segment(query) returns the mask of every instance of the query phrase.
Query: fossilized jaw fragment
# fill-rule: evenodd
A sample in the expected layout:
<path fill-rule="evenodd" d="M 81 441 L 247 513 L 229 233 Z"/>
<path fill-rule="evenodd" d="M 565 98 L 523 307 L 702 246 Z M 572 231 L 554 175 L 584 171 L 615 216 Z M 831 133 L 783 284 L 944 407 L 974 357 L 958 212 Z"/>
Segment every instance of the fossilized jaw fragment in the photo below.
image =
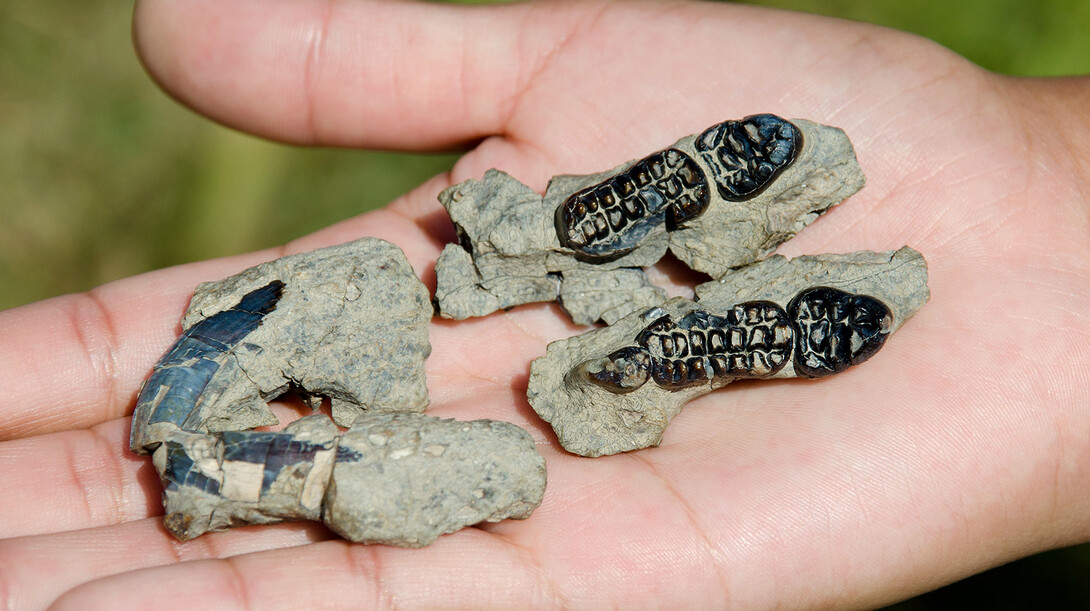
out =
<path fill-rule="evenodd" d="M 365 415 L 343 436 L 324 415 L 307 416 L 277 433 L 238 432 L 216 435 L 187 434 L 163 442 L 154 453 L 164 488 L 165 528 L 181 541 L 209 532 L 250 524 L 268 524 L 289 520 L 323 521 L 338 534 L 352 541 L 410 547 L 426 546 L 439 536 L 479 522 L 527 518 L 542 501 L 546 481 L 545 464 L 528 433 L 513 424 L 488 420 L 461 422 L 410 413 Z"/>
<path fill-rule="evenodd" d="M 241 430 L 271 422 L 232 421 L 240 416 L 238 408 L 249 404 L 263 411 L 264 402 L 294 387 L 311 396 L 330 398 L 334 420 L 341 426 L 349 426 L 360 415 L 368 411 L 423 411 L 429 402 L 423 365 L 431 350 L 427 329 L 433 312 L 429 294 L 398 246 L 377 239 L 368 238 L 268 262 L 223 280 L 199 285 L 183 321 L 187 327 L 231 304 L 247 287 L 279 279 L 287 285 L 276 307 L 234 352 L 238 376 L 219 380 L 226 390 L 206 397 L 201 416 L 209 430 Z"/>
<path fill-rule="evenodd" d="M 164 488 L 164 527 L 177 538 L 184 541 L 208 532 L 249 524 L 267 524 L 290 520 L 320 520 L 322 504 L 333 469 L 338 437 L 337 429 L 324 415 L 312 415 L 294 422 L 280 432 L 228 432 L 217 435 L 190 433 L 173 434 L 154 451 L 154 462 Z"/>
<path fill-rule="evenodd" d="M 203 425 L 200 408 L 216 375 L 226 371 L 229 378 L 235 364 L 233 357 L 236 347 L 261 325 L 267 314 L 274 310 L 282 295 L 284 282 L 274 280 L 249 292 L 234 306 L 219 312 L 189 327 L 156 364 L 151 376 L 142 386 L 134 412 L 130 440 L 130 448 L 136 453 L 146 453 L 175 431 L 199 431 Z"/>
<path fill-rule="evenodd" d="M 630 314 L 613 325 L 550 344 L 545 356 L 532 363 L 527 396 L 536 412 L 551 425 L 567 451 L 591 457 L 658 445 L 670 420 L 689 400 L 742 378 L 824 377 L 871 359 L 893 332 L 927 302 L 926 267 L 920 254 L 908 248 L 892 253 L 856 253 L 787 259 L 776 257 L 697 288 L 698 302 L 677 297 L 645 312 Z"/>
<path fill-rule="evenodd" d="M 461 243 L 447 245 L 436 264 L 436 305 L 440 316 L 457 319 L 484 315 L 524 303 L 558 300 L 577 324 L 612 323 L 629 313 L 662 304 L 665 292 L 651 283 L 641 268 L 655 264 L 669 251 L 690 268 L 717 277 L 762 258 L 829 209 L 860 189 L 865 181 L 845 132 L 802 119 L 787 120 L 767 114 L 717 124 L 701 133 L 687 136 L 660 151 L 594 175 L 554 175 L 543 197 L 505 173 L 490 169 L 480 180 L 464 181 L 439 195 L 458 231 Z"/>
<path fill-rule="evenodd" d="M 157 364 L 138 396 L 130 442 L 134 453 L 151 453 L 164 488 L 165 528 L 183 541 L 211 530 L 292 520 L 322 520 L 354 540 L 412 546 L 427 544 L 437 536 L 480 521 L 527 517 L 540 501 L 545 484 L 544 464 L 528 434 L 511 424 L 488 421 L 461 423 L 412 414 L 402 419 L 376 412 L 421 410 L 427 403 L 423 366 L 430 349 L 426 333 L 432 312 L 425 289 L 397 247 L 373 238 L 274 261 L 198 289 L 185 320 L 185 331 Z M 293 384 L 311 397 L 330 396 L 335 420 L 355 419 L 356 426 L 344 436 L 323 414 L 302 418 L 276 433 L 243 430 L 276 422 L 264 400 L 285 392 Z M 369 461 L 369 472 L 356 464 L 361 456 L 353 431 L 364 430 L 370 440 L 382 426 L 402 441 L 397 451 Z M 397 503 L 365 511 L 358 502 L 363 490 L 382 485 Z M 432 472 L 446 474 L 447 480 L 423 483 Z M 409 513 L 400 520 L 388 515 L 394 506 Z M 417 448 L 410 440 L 428 441 Z"/>
<path fill-rule="evenodd" d="M 427 288 L 420 282 L 400 249 L 385 241 L 369 238 L 261 264 L 224 280 L 199 285 L 183 320 L 184 333 L 155 366 L 152 376 L 143 384 L 134 413 L 131 441 L 132 450 L 143 454 L 172 431 L 205 432 L 243 430 L 277 423 L 265 403 L 295 386 L 310 396 L 330 397 L 334 418 L 344 427 L 365 411 L 422 411 L 428 403 L 423 364 L 431 350 L 427 330 L 433 312 Z"/>
<path fill-rule="evenodd" d="M 635 249 L 658 225 L 670 230 L 701 215 L 711 206 L 752 197 L 765 187 L 794 159 L 802 141 L 801 131 L 787 121 L 770 113 L 717 124 L 696 137 L 693 146 L 700 162 L 679 148 L 670 148 L 652 154 L 598 183 L 573 193 L 556 210 L 555 226 L 560 243 L 575 252 L 577 257 L 589 261 L 615 259 Z M 716 192 L 723 202 L 711 197 L 709 176 L 715 182 Z"/>
<path fill-rule="evenodd" d="M 591 381 L 615 393 L 630 393 L 650 377 L 663 389 L 673 390 L 702 385 L 723 386 L 734 380 L 768 378 L 780 372 L 794 355 L 795 374 L 807 377 L 822 377 L 840 372 L 869 358 L 881 348 L 892 324 L 889 310 L 881 301 L 869 296 L 852 294 L 830 287 L 813 287 L 800 292 L 786 309 L 770 301 L 753 301 L 734 305 L 722 316 L 703 310 L 693 310 L 677 321 L 664 312 L 635 337 L 636 346 L 623 348 L 602 359 L 594 359 L 580 366 Z"/>
<path fill-rule="evenodd" d="M 591 381 L 613 392 L 620 394 L 636 390 L 648 381 L 652 366 L 652 357 L 645 348 L 629 346 L 616 351 L 603 358 L 587 361 L 579 365 L 577 371 Z"/>

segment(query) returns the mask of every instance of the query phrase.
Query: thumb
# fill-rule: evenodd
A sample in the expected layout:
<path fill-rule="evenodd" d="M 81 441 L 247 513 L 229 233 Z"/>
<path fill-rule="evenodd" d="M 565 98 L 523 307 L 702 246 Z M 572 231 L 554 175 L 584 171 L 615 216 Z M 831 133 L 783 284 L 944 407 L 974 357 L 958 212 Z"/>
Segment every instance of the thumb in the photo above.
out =
<path fill-rule="evenodd" d="M 302 0 L 270 3 L 257 0 L 138 0 L 134 17 L 134 41 L 147 70 L 167 92 L 191 108 L 229 126 L 292 143 L 411 150 L 450 148 L 502 132 L 516 101 L 539 65 L 563 38 L 586 4 L 463 6 L 371 0 L 340 2 L 333 0 Z"/>

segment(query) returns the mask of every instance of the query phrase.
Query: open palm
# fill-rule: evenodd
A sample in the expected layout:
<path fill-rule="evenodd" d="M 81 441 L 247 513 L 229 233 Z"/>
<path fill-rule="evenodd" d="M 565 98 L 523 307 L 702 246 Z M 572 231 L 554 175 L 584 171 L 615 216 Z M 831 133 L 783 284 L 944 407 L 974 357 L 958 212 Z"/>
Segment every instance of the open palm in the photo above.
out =
<path fill-rule="evenodd" d="M 1090 193 L 1084 162 L 1090 143 L 1090 119 L 1076 101 L 1087 81 L 1026 81 L 991 75 L 932 43 L 900 32 L 822 18 L 721 4 L 565 2 L 473 7 L 358 1 L 140 0 L 135 39 L 151 72 L 174 96 L 217 120 L 265 136 L 295 143 L 422 150 L 472 145 L 450 174 L 436 177 L 388 207 L 295 241 L 283 249 L 175 267 L 0 313 L 0 381 L 7 389 L 0 418 L 0 599 L 13 607 L 39 607 L 61 596 L 74 606 L 307 608 L 317 606 L 650 606 L 667 600 L 680 606 L 870 606 L 913 594 L 1012 558 L 1090 538 L 1090 309 Z M 524 399 L 529 364 L 551 341 L 579 332 L 554 306 L 536 305 L 465 322 L 435 321 L 428 370 L 432 416 L 510 420 L 532 431 L 548 463 L 549 483 L 544 503 L 529 520 L 465 529 L 419 551 L 349 544 L 311 523 L 248 528 L 177 543 L 160 526 L 159 484 L 149 462 L 127 451 L 128 418 L 139 384 L 179 331 L 177 322 L 195 285 L 277 256 L 370 235 L 398 243 L 427 283 L 434 285 L 433 262 L 453 231 L 435 197 L 440 189 L 497 166 L 540 190 L 552 174 L 600 171 L 726 119 L 764 111 L 843 127 L 854 143 L 869 186 L 779 249 L 789 255 L 914 246 L 930 261 L 932 301 L 867 364 L 826 380 L 736 384 L 692 402 L 674 421 L 661 447 L 596 459 L 567 455 Z M 665 269 L 660 278 L 687 278 Z"/>

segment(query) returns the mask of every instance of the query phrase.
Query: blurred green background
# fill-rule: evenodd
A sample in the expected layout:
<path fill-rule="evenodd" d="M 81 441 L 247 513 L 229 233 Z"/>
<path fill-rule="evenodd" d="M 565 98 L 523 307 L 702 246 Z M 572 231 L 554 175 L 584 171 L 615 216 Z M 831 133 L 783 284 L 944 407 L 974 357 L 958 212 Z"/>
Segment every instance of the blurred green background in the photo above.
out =
<path fill-rule="evenodd" d="M 261 141 L 211 124 L 171 101 L 150 82 L 136 60 L 129 37 L 131 4 L 104 0 L 6 0 L 0 12 L 0 309 L 94 286 L 110 280 L 169 265 L 275 245 L 382 204 L 426 178 L 451 166 L 457 156 L 295 148 Z M 918 0 L 913 2 L 866 0 L 764 0 L 751 3 L 877 23 L 922 34 L 995 71 L 1023 75 L 1090 74 L 1090 2 L 1083 0 Z M 1090 546 L 1079 546 L 1020 561 L 898 605 L 898 609 L 973 608 L 1036 608 L 1049 601 L 1065 608 L 1090 608 Z"/>

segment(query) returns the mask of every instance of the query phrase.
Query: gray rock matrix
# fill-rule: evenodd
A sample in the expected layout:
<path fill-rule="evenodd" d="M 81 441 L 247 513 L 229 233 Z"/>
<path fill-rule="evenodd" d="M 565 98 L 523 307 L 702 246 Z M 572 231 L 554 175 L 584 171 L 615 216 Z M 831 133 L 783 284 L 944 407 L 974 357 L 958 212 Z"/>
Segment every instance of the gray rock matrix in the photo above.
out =
<path fill-rule="evenodd" d="M 292 422 L 279 436 L 297 444 L 318 446 L 309 460 L 279 459 L 271 455 L 250 460 L 229 460 L 229 441 L 214 435 L 191 435 L 187 442 L 187 456 L 195 458 L 201 473 L 220 482 L 216 493 L 198 485 L 167 487 L 164 494 L 165 525 L 178 539 L 187 540 L 208 532 L 249 524 L 269 524 L 289 520 L 319 520 L 344 538 L 356 542 L 418 548 L 430 544 L 438 537 L 476 523 L 528 518 L 542 500 L 546 483 L 545 463 L 528 432 L 511 423 L 487 420 L 465 422 L 412 413 L 374 413 L 361 416 L 344 435 L 323 415 L 317 414 Z"/>
<path fill-rule="evenodd" d="M 636 159 L 604 173 L 582 176 L 556 176 L 551 180 L 543 197 L 502 171 L 489 170 L 482 179 L 456 184 L 439 195 L 455 226 L 461 243 L 446 245 L 436 264 L 437 286 L 435 299 L 440 316 L 460 320 L 527 303 L 558 300 L 576 323 L 588 325 L 600 320 L 611 324 L 633 311 L 662 303 L 667 294 L 648 280 L 641 268 L 655 264 L 668 250 L 691 268 L 719 278 L 733 268 L 760 260 L 830 208 L 861 189 L 866 182 L 847 136 L 839 129 L 800 119 L 790 120 L 803 134 L 803 144 L 795 160 L 760 193 L 743 201 L 726 201 L 714 195 L 707 211 L 672 231 L 657 226 L 633 251 L 608 262 L 582 261 L 559 241 L 554 223 L 556 210 L 571 194 L 634 166 Z M 695 134 L 671 145 L 703 164 L 694 147 Z"/>
<path fill-rule="evenodd" d="M 227 279 L 199 284 L 181 323 L 184 329 L 237 302 L 248 289 L 278 279 L 287 285 L 278 305 L 235 351 L 237 365 L 215 377 L 204 394 L 205 423 L 210 431 L 247 429 L 277 423 L 264 401 L 283 393 L 293 385 L 309 396 L 331 398 L 333 419 L 341 426 L 350 426 L 357 416 L 369 411 L 422 411 L 429 405 L 423 364 L 431 350 L 427 330 L 433 311 L 427 289 L 416 276 L 400 248 L 383 240 L 369 238 L 282 258 L 255 266 Z"/>
<path fill-rule="evenodd" d="M 627 394 L 617 394 L 587 380 L 580 366 L 628 345 L 649 324 L 648 316 L 659 317 L 661 313 L 645 309 L 631 313 L 608 327 L 549 344 L 545 355 L 532 363 L 527 396 L 537 415 L 551 424 L 562 446 L 571 453 L 594 457 L 659 445 L 668 423 L 688 401 L 713 390 L 709 384 L 669 391 L 650 382 Z M 926 264 L 921 254 L 907 246 L 895 252 L 862 252 L 834 255 L 804 256 L 789 260 L 778 255 L 726 274 L 721 278 L 696 287 L 696 300 L 674 298 L 656 306 L 677 320 L 696 310 L 724 313 L 737 303 L 765 299 L 784 307 L 798 292 L 817 285 L 874 297 L 887 304 L 892 315 L 891 335 L 929 300 Z M 773 377 L 784 378 L 797 376 L 791 362 Z"/>
<path fill-rule="evenodd" d="M 545 486 L 545 465 L 529 434 L 513 424 L 484 420 L 465 423 L 419 415 L 428 403 L 423 364 L 430 352 L 428 325 L 433 312 L 429 295 L 398 247 L 378 239 L 369 238 L 261 264 L 221 281 L 200 285 L 182 322 L 185 333 L 160 361 L 140 394 L 132 422 L 132 451 L 150 455 L 164 485 L 165 527 L 181 541 L 234 526 L 296 520 L 320 520 L 349 540 L 412 547 L 427 545 L 438 536 L 483 521 L 526 518 L 541 501 Z M 351 429 L 343 434 L 322 414 L 296 420 L 279 433 L 248 430 L 278 422 L 265 402 L 293 389 L 316 409 L 322 397 L 331 398 L 334 421 Z"/>
<path fill-rule="evenodd" d="M 528 518 L 543 498 L 546 482 L 545 462 L 528 433 L 514 424 L 488 420 L 469 421 L 444 420 L 417 414 L 382 414 L 361 418 L 340 440 L 339 453 L 354 459 L 337 463 L 323 509 L 325 523 L 338 534 L 352 541 L 418 547 L 431 543 L 436 537 L 484 521 Z"/>

